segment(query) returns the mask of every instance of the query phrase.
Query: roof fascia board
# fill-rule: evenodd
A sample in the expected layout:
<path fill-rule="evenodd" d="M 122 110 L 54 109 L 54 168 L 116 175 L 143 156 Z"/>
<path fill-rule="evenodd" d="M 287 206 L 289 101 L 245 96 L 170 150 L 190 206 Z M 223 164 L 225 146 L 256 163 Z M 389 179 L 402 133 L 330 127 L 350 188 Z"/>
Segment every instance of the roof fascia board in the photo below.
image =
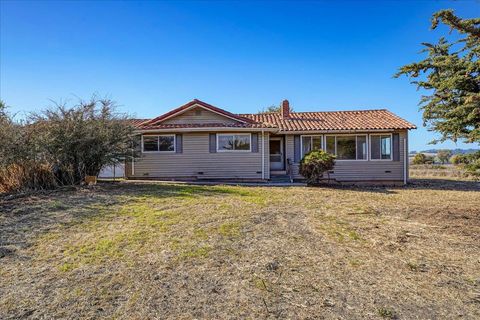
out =
<path fill-rule="evenodd" d="M 137 133 L 141 133 L 162 132 L 213 132 L 211 131 L 220 132 L 263 132 L 261 131 L 268 132 L 276 132 L 279 130 L 276 128 L 246 128 L 224 127 L 206 127 L 204 128 L 176 128 L 154 129 L 138 129 L 133 132 Z"/>
<path fill-rule="evenodd" d="M 203 109 L 217 114 L 224 117 L 243 123 L 247 123 L 248 122 L 227 115 L 219 112 L 215 110 L 209 108 L 198 103 L 195 103 L 195 104 L 177 112 L 170 115 L 154 123 L 161 123 L 176 116 L 180 115 L 196 107 L 199 107 Z"/>

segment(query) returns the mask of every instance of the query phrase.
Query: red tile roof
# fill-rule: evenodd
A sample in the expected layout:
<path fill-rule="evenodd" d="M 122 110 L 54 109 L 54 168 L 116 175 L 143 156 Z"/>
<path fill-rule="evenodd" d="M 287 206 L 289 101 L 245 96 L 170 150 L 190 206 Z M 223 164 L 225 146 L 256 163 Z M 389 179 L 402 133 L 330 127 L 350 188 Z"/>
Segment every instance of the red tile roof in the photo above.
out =
<path fill-rule="evenodd" d="M 385 109 L 378 110 L 339 111 L 327 112 L 291 112 L 289 118 L 283 118 L 280 113 L 244 114 L 240 116 L 246 117 L 259 122 L 272 124 L 278 127 L 280 131 L 311 131 L 334 130 L 373 130 L 416 129 L 416 126 Z"/>
<path fill-rule="evenodd" d="M 133 127 L 138 127 L 140 124 L 149 120 L 151 119 L 131 119 L 131 125 L 135 126 Z"/>
<path fill-rule="evenodd" d="M 133 125 L 139 129 L 145 130 L 164 129 L 195 128 L 218 128 L 222 127 L 229 128 L 277 128 L 283 132 L 327 131 L 358 130 L 385 130 L 408 129 L 416 129 L 415 125 L 401 118 L 385 109 L 375 110 L 342 111 L 326 112 L 291 112 L 289 118 L 283 118 L 281 114 L 276 112 L 270 113 L 248 114 L 233 114 L 222 109 L 213 106 L 199 100 L 195 99 L 184 105 L 160 116 L 153 119 L 133 119 Z M 163 124 L 162 121 L 188 109 L 195 105 L 199 105 L 214 112 L 221 114 L 229 118 L 237 120 L 239 123 L 231 123 L 185 124 Z"/>

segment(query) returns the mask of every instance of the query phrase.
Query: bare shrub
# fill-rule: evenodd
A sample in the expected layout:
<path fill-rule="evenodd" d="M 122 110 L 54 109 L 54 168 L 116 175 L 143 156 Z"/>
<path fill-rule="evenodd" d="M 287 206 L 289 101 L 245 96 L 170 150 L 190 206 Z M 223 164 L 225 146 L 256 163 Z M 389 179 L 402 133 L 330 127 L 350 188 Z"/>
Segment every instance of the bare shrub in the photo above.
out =
<path fill-rule="evenodd" d="M 80 100 L 77 104 L 70 106 L 64 103 L 57 103 L 52 107 L 41 112 L 30 114 L 25 122 L 16 122 L 11 115 L 6 112 L 5 104 L 0 105 L 0 165 L 0 192 L 12 192 L 24 189 L 49 189 L 63 185 L 79 184 L 83 181 L 86 175 L 96 176 L 104 166 L 116 164 L 133 155 L 134 148 L 132 141 L 133 129 L 127 116 L 116 112 L 116 107 L 114 102 L 108 99 L 99 99 L 94 95 L 89 101 Z"/>

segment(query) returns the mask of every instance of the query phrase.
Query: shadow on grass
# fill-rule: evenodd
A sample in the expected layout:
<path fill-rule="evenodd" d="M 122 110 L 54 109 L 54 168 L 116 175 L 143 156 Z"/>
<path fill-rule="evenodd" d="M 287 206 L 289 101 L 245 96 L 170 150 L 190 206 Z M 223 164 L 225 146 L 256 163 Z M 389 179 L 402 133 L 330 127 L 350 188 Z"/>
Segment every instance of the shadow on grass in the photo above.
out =
<path fill-rule="evenodd" d="M 395 194 L 399 190 L 435 190 L 442 191 L 440 190 L 451 191 L 480 191 L 480 182 L 469 180 L 438 179 L 434 178 L 425 178 L 423 179 L 411 179 L 407 185 L 401 186 L 374 186 L 336 185 L 326 186 L 326 188 L 332 188 L 342 190 L 342 189 L 352 191 L 372 193 L 376 193 Z"/>
<path fill-rule="evenodd" d="M 480 182 L 469 180 L 438 179 L 434 178 L 425 178 L 423 179 L 411 179 L 407 185 L 399 186 L 392 186 L 384 185 L 386 186 L 350 185 L 340 185 L 336 184 L 328 185 L 322 185 L 321 187 L 325 188 L 371 193 L 395 194 L 399 190 L 424 190 L 467 191 L 480 191 Z"/>
<path fill-rule="evenodd" d="M 395 194 L 399 190 L 411 189 L 428 190 L 472 191 L 480 191 L 480 182 L 471 180 L 463 180 L 432 178 L 412 178 L 406 186 L 372 185 L 374 186 L 365 185 L 343 184 L 322 184 L 318 186 L 307 186 L 304 188 L 322 188 L 340 190 L 345 190 L 370 193 Z M 177 185 L 171 185 L 161 182 L 142 185 L 142 184 L 131 183 L 134 189 L 156 197 L 160 197 L 169 195 L 182 197 L 189 196 L 215 195 L 222 194 L 232 194 L 243 195 L 249 192 L 243 190 L 260 187 L 279 188 L 302 187 L 293 185 L 275 186 L 261 183 L 255 184 L 250 183 L 246 184 L 238 183 L 243 189 L 227 188 L 224 182 L 219 181 L 217 185 L 213 184 L 206 185 L 190 184 L 187 183 L 181 186 Z M 124 191 L 128 192 L 128 188 Z"/>
<path fill-rule="evenodd" d="M 461 180 L 434 178 L 424 178 L 420 179 L 418 178 L 410 179 L 410 183 L 404 188 L 414 189 L 433 190 L 465 191 L 480 191 L 480 181 L 466 180 Z"/>

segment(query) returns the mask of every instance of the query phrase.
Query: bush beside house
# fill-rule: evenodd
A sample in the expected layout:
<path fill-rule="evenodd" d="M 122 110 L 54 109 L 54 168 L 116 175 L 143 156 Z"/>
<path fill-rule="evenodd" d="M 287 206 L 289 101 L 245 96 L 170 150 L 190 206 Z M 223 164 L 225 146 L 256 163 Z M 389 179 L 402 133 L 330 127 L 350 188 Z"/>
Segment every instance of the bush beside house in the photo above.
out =
<path fill-rule="evenodd" d="M 115 104 L 110 100 L 93 98 L 88 101 L 81 101 L 70 108 L 64 104 L 58 104 L 51 108 L 39 113 L 30 114 L 24 122 L 15 121 L 13 116 L 7 112 L 5 104 L 0 105 L 0 165 L 0 193 L 19 191 L 29 189 L 51 189 L 59 186 L 79 184 L 83 182 L 86 176 L 96 176 L 104 166 L 113 165 L 132 155 L 133 150 L 132 141 L 133 128 L 125 115 L 115 112 Z"/>
<path fill-rule="evenodd" d="M 331 171 L 334 167 L 335 161 L 335 156 L 326 152 L 322 150 L 315 150 L 306 154 L 300 162 L 300 174 L 304 176 L 308 184 L 313 185 L 317 185 L 324 176 L 325 172 Z"/>

